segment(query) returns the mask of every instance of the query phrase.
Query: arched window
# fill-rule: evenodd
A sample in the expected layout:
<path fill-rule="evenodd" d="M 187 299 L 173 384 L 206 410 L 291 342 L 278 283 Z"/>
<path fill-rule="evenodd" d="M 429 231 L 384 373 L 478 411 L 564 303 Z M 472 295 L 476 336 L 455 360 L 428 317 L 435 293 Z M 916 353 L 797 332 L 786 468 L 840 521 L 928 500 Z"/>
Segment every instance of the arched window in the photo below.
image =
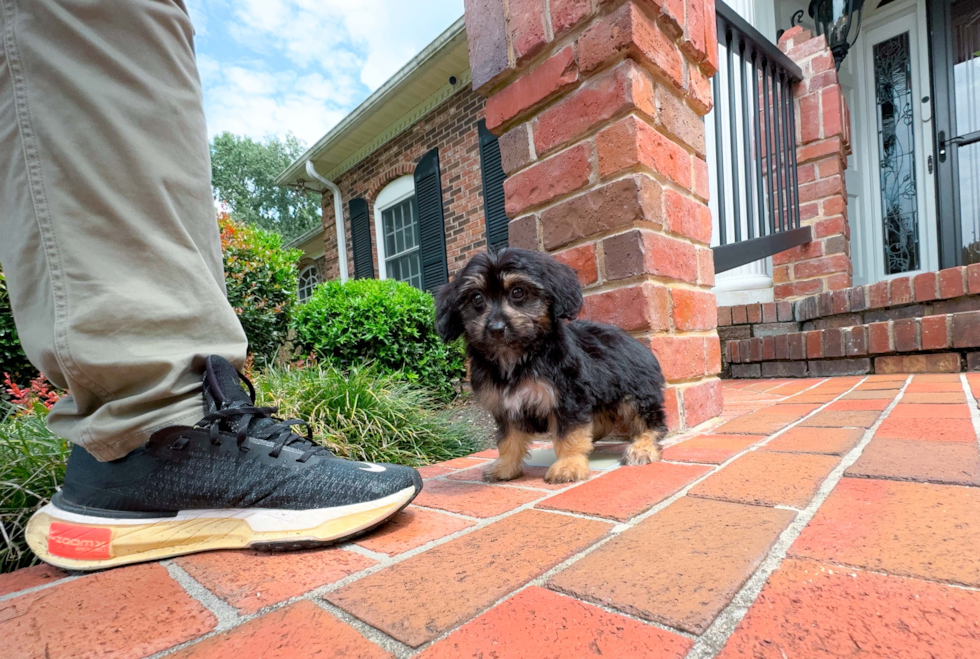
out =
<path fill-rule="evenodd" d="M 300 272 L 298 279 L 298 300 L 303 303 L 311 296 L 315 288 L 320 282 L 319 274 L 316 265 L 309 265 Z"/>
<path fill-rule="evenodd" d="M 420 244 L 420 237 L 417 202 L 413 175 L 405 175 L 391 182 L 378 194 L 375 204 L 375 232 L 379 256 L 380 279 L 389 278 L 404 281 L 418 288 L 423 288 L 422 270 L 419 250 Z"/>

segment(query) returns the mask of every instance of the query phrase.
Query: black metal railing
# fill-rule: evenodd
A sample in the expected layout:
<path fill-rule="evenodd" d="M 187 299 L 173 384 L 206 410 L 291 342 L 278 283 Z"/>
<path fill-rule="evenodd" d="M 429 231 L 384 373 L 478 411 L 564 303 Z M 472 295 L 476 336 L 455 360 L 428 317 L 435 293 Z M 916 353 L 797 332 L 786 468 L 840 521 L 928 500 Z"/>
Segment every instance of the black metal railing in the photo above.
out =
<path fill-rule="evenodd" d="M 714 110 L 713 115 L 714 159 L 712 177 L 715 182 L 718 244 L 714 248 L 715 271 L 719 273 L 747 264 L 810 241 L 812 231 L 800 222 L 796 151 L 796 125 L 792 85 L 802 80 L 802 70 L 773 44 L 721 0 L 716 0 L 720 69 L 713 79 Z"/>

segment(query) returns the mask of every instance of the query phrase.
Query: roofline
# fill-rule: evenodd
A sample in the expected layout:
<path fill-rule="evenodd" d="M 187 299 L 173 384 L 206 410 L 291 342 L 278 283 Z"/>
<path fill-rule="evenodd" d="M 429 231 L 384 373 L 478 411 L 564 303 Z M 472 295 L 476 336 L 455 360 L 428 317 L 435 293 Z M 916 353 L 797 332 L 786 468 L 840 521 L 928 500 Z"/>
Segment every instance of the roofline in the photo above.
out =
<path fill-rule="evenodd" d="M 325 135 L 275 178 L 275 185 L 284 185 L 290 178 L 301 177 L 305 174 L 305 163 L 310 160 L 316 160 L 335 138 L 347 131 L 351 125 L 357 122 L 363 114 L 384 102 L 387 96 L 400 86 L 412 73 L 427 63 L 455 38 L 466 31 L 464 17 L 460 17 L 449 27 L 375 91 Z"/>
<path fill-rule="evenodd" d="M 284 244 L 284 248 L 287 249 L 299 248 L 301 245 L 319 234 L 323 234 L 325 230 L 322 226 L 317 226 Z"/>

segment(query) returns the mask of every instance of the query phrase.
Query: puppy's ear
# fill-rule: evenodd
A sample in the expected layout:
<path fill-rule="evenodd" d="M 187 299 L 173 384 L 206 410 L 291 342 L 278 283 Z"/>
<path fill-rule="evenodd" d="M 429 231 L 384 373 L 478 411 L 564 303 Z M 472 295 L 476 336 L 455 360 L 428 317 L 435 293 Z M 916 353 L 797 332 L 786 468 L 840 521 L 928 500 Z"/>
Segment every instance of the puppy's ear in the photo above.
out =
<path fill-rule="evenodd" d="M 460 307 L 460 290 L 462 278 L 458 275 L 453 281 L 440 287 L 436 296 L 436 330 L 440 337 L 447 343 L 455 340 L 463 334 L 464 329 Z"/>
<path fill-rule="evenodd" d="M 552 309 L 556 318 L 573 319 L 578 315 L 583 305 L 583 298 L 580 285 L 575 270 L 567 265 L 560 263 L 548 254 L 541 254 L 545 284 L 552 297 Z"/>

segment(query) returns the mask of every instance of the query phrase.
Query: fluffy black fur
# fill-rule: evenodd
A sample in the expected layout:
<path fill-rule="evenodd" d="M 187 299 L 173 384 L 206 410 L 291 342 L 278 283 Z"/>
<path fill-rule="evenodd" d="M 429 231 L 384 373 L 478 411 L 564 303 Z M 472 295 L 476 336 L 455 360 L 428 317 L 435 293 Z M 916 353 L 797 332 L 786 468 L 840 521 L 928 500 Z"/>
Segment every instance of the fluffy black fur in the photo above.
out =
<path fill-rule="evenodd" d="M 474 391 L 493 393 L 482 400 L 498 401 L 488 405 L 498 424 L 501 438 L 513 427 L 530 434 L 553 432 L 559 440 L 571 430 L 596 420 L 596 440 L 610 424 L 598 422 L 604 418 L 627 426 L 634 437 L 644 431 L 654 431 L 658 437 L 666 430 L 663 406 L 664 381 L 659 363 L 651 351 L 618 327 L 576 319 L 584 301 L 575 271 L 546 254 L 519 249 L 507 249 L 495 254 L 478 254 L 437 295 L 437 331 L 446 342 L 465 334 Z M 499 404 L 502 394 L 518 387 L 523 381 L 548 382 L 554 390 L 553 404 L 543 404 L 533 397 L 519 406 Z M 513 291 L 516 286 L 524 289 L 519 298 Z"/>

